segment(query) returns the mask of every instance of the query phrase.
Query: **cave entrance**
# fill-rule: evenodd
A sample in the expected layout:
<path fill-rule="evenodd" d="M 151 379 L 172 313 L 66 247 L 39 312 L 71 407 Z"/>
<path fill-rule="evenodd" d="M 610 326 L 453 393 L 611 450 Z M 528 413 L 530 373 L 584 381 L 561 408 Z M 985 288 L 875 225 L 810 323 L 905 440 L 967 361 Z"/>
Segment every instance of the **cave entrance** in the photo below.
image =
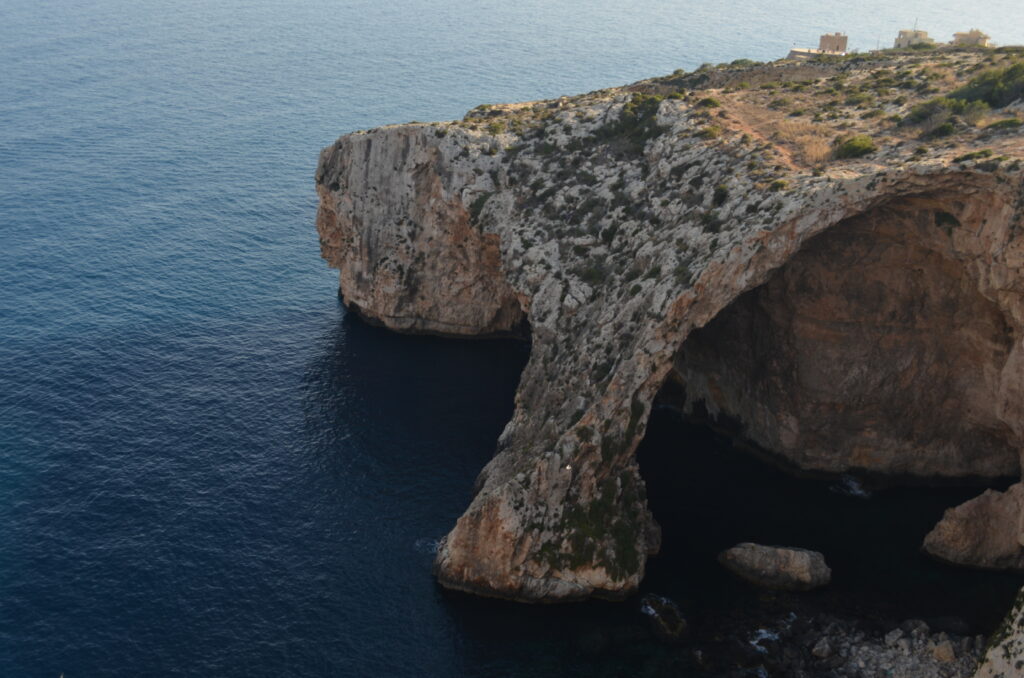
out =
<path fill-rule="evenodd" d="M 1006 421 L 1006 380 L 1020 377 L 1006 374 L 1014 343 L 1014 331 L 997 303 L 980 292 L 979 238 L 958 233 L 979 227 L 960 223 L 964 205 L 921 198 L 883 206 L 840 223 L 812 239 L 762 285 L 742 295 L 684 342 L 662 397 L 688 413 L 704 412 L 719 425 L 731 425 L 744 437 L 800 469 L 837 473 L 853 469 L 894 477 L 963 479 L 1019 476 L 1020 440 Z"/>
<path fill-rule="evenodd" d="M 937 562 L 920 551 L 920 543 L 945 510 L 978 494 L 977 486 L 864 488 L 851 475 L 830 478 L 797 476 L 756 455 L 731 436 L 662 406 L 654 411 L 637 454 L 650 508 L 662 528 L 662 551 L 649 562 L 643 588 L 677 599 L 702 634 L 735 633 L 730 627 L 748 623 L 755 628 L 791 612 L 804 616 L 815 613 L 835 614 L 879 624 L 884 633 L 908 618 L 926 619 L 934 629 L 963 634 L 989 633 L 997 626 L 1024 580 L 1018 575 L 961 568 Z M 832 583 L 819 591 L 770 596 L 734 578 L 715 559 L 722 550 L 744 541 L 807 548 L 822 552 L 833 572 Z M 1009 481 L 996 484 L 1003 490 Z"/>
<path fill-rule="evenodd" d="M 1022 581 L 1015 575 L 965 570 L 934 562 L 919 551 L 923 538 L 947 509 L 977 495 L 984 484 L 1002 489 L 1019 476 L 1020 441 L 1006 420 L 1004 379 L 1014 348 L 1014 332 L 1003 310 L 980 289 L 976 231 L 999 212 L 998 200 L 920 196 L 899 199 L 843 221 L 814 238 L 760 286 L 740 296 L 701 329 L 693 331 L 679 351 L 637 455 L 653 514 L 663 527 L 663 553 L 651 562 L 647 586 L 673 592 L 708 609 L 757 609 L 761 598 L 733 580 L 714 560 L 718 552 L 743 540 L 821 550 L 833 570 L 833 584 L 823 590 L 793 598 L 801 604 L 875 618 L 957 617 L 977 633 L 993 628 Z M 886 481 L 887 489 L 864 491 L 854 478 Z"/>

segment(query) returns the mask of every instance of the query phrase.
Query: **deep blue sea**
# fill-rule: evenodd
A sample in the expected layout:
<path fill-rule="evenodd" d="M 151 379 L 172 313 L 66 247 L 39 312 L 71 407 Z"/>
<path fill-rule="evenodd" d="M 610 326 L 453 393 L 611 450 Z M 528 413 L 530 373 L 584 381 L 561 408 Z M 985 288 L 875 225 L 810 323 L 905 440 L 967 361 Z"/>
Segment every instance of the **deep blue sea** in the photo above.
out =
<path fill-rule="evenodd" d="M 344 132 L 386 123 L 455 118 L 479 103 L 550 97 L 614 85 L 707 62 L 782 57 L 791 45 L 813 45 L 819 32 L 845 30 L 855 48 L 870 49 L 916 22 L 937 37 L 978 25 L 1001 43 L 1024 43 L 1024 9 L 1018 0 L 830 3 L 815 0 L 753 1 L 351 0 L 4 0 L 0 5 L 0 676 L 610 676 L 665 675 L 680 658 L 650 641 L 634 602 L 532 609 L 445 593 L 431 579 L 432 545 L 458 517 L 506 419 L 528 346 L 509 342 L 469 342 L 396 336 L 347 317 L 336 296 L 336 276 L 318 257 L 313 176 L 319 150 Z M 727 510 L 738 502 L 775 500 L 727 477 L 746 463 L 706 460 L 678 471 L 682 484 L 651 487 L 670 538 L 646 585 L 675 593 L 711 619 L 720 596 L 697 576 L 712 549 L 738 537 L 780 534 L 799 512 L 783 512 L 774 524 L 750 525 Z M 642 453 L 667 463 L 672 452 L 717 450 L 723 445 L 660 414 Z M 851 525 L 871 513 L 863 502 L 807 485 L 808 497 L 836 496 L 835 516 Z M 945 505 L 974 491 L 933 500 L 908 530 L 925 530 Z M 827 539 L 828 528 L 803 526 L 808 541 Z M 939 571 L 933 590 L 949 588 Z M 969 600 L 953 612 L 971 615 Z"/>

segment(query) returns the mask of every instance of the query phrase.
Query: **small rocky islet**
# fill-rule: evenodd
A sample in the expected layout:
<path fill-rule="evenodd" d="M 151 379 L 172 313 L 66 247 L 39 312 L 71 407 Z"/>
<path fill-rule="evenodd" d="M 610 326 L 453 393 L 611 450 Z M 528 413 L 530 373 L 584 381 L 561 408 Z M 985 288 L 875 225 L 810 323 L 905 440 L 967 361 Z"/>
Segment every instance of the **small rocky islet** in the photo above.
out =
<path fill-rule="evenodd" d="M 479 106 L 460 121 L 395 125 L 347 135 L 322 151 L 316 175 L 321 253 L 340 273 L 340 293 L 349 310 L 393 330 L 461 337 L 520 336 L 532 342 L 512 416 L 479 478 L 471 504 L 438 549 L 435 574 L 446 588 L 525 602 L 621 599 L 635 592 L 662 539 L 634 456 L 655 402 L 720 428 L 787 469 L 833 476 L 858 472 L 893 483 L 993 482 L 1021 475 L 1024 423 L 1024 47 L 903 50 L 762 64 L 744 60 L 551 101 Z M 887 676 L 971 676 L 1023 676 L 1024 598 L 989 640 L 911 619 L 889 629 L 860 629 L 856 621 L 818 616 L 796 619 L 766 630 L 753 652 L 769 656 L 756 668 L 784 675 Z M 934 558 L 969 567 L 1022 570 L 1022 485 L 1017 483 L 949 509 L 922 544 Z M 792 546 L 744 544 L 722 560 L 746 579 L 786 590 L 827 585 L 827 556 Z M 685 610 L 657 596 L 643 603 L 660 636 L 676 643 L 686 636 Z M 697 663 L 714 661 L 698 650 Z"/>

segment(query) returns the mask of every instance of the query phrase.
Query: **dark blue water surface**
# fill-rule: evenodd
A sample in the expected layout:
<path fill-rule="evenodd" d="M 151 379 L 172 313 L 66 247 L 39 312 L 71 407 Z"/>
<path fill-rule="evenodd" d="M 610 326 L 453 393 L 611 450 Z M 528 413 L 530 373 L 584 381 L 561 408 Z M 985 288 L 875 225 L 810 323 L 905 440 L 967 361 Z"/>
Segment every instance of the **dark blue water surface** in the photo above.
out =
<path fill-rule="evenodd" d="M 809 1 L 719 3 L 663 0 L 570 2 L 469 0 L 218 1 L 4 0 L 0 13 L 0 676 L 367 676 L 636 675 L 673 665 L 640 634 L 635 607 L 605 605 L 540 610 L 443 594 L 430 577 L 431 548 L 467 504 L 473 483 L 507 417 L 528 347 L 510 342 L 458 342 L 390 335 L 346 316 L 336 297 L 336 276 L 318 258 L 312 176 L 319 149 L 344 132 L 394 121 L 455 118 L 480 102 L 541 98 L 613 85 L 710 61 L 775 58 L 827 30 L 847 30 L 854 46 L 872 47 L 914 21 L 940 36 L 978 24 L 1001 42 L 1024 42 L 1019 0 L 988 1 L 964 21 L 956 3 L 911 0 L 897 13 L 881 0 L 845 7 Z"/>

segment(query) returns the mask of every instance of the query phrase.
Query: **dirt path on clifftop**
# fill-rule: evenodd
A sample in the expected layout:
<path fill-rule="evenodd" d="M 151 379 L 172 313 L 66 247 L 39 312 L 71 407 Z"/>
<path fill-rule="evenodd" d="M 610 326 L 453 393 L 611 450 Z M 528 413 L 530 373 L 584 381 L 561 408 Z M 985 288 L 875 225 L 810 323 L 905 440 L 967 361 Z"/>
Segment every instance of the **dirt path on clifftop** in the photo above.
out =
<path fill-rule="evenodd" d="M 721 124 L 741 134 L 746 134 L 759 143 L 768 146 L 776 157 L 777 163 L 792 171 L 810 168 L 826 159 L 830 150 L 829 133 L 827 128 L 802 120 L 797 120 L 780 112 L 742 101 L 738 95 L 723 95 L 727 117 L 719 118 Z"/>

